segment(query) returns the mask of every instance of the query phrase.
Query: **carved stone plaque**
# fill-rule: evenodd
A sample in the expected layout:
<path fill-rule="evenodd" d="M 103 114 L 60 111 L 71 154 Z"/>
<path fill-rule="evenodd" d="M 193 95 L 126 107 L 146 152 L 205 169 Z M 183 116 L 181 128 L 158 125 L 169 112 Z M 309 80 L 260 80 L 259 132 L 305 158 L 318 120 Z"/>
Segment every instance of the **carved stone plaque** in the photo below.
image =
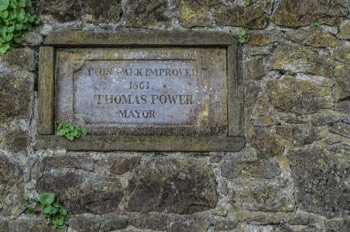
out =
<path fill-rule="evenodd" d="M 120 134 L 157 134 L 202 135 L 227 133 L 227 82 L 226 49 L 220 48 L 118 48 L 110 49 L 105 48 L 101 49 L 69 49 L 57 50 L 56 104 L 56 122 L 71 121 L 79 124 L 87 128 L 90 134 L 103 134 L 107 133 Z"/>
<path fill-rule="evenodd" d="M 74 151 L 186 151 L 200 152 L 221 151 L 239 151 L 245 146 L 243 108 L 243 92 L 240 67 L 236 61 L 241 56 L 236 47 L 236 40 L 229 34 L 220 32 L 170 31 L 137 32 L 121 31 L 115 33 L 82 31 L 57 31 L 50 32 L 39 51 L 39 109 L 38 134 L 36 138 L 36 149 L 64 149 Z M 87 129 L 88 135 L 71 142 L 61 137 L 55 136 L 57 124 L 68 121 L 81 125 Z"/>

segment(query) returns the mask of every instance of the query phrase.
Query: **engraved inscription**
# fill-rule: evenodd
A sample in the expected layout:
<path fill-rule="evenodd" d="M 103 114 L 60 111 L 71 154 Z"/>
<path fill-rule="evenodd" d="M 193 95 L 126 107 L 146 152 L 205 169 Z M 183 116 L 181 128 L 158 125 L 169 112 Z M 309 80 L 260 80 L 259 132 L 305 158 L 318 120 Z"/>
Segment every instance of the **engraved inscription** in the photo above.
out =
<path fill-rule="evenodd" d="M 98 133 L 179 134 L 190 134 L 225 133 L 227 108 L 226 103 L 227 88 L 226 83 L 226 49 L 208 49 L 194 48 L 190 49 L 176 48 L 161 49 L 151 48 L 138 49 L 75 49 L 58 51 L 57 59 L 58 79 L 56 83 L 57 100 L 56 105 L 57 110 L 56 121 L 70 120 L 85 126 L 92 133 Z"/>

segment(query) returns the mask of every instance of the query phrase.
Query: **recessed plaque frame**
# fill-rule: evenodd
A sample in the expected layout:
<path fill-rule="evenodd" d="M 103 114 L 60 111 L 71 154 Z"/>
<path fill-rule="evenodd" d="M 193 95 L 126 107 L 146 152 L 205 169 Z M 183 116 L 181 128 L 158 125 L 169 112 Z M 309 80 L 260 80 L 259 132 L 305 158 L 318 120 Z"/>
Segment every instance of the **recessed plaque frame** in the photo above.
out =
<path fill-rule="evenodd" d="M 38 134 L 36 140 L 36 149 L 52 149 L 61 148 L 73 151 L 171 151 L 194 152 L 227 151 L 240 151 L 245 145 L 243 130 L 243 100 L 242 79 L 235 39 L 230 34 L 214 32 L 120 32 L 114 34 L 77 31 L 66 31 L 64 32 L 53 32 L 49 34 L 39 52 L 39 111 Z M 71 142 L 55 135 L 56 123 L 66 120 L 77 122 L 88 128 L 90 134 Z M 125 107 L 121 108 L 119 103 L 125 103 Z M 142 80 L 151 80 L 150 84 Z M 141 81 L 143 90 L 139 90 Z M 180 71 L 182 77 L 177 77 Z M 176 105 L 170 105 L 175 101 Z"/>

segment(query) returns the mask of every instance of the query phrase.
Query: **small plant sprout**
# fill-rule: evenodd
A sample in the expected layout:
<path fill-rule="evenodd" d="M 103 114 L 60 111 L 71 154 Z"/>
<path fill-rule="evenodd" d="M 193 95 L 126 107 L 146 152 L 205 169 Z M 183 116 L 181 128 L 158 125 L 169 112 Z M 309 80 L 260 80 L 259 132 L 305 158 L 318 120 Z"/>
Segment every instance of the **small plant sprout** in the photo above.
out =
<path fill-rule="evenodd" d="M 70 141 L 72 141 L 82 136 L 88 135 L 87 134 L 87 130 L 84 128 L 76 124 L 74 124 L 70 122 L 63 122 L 58 125 L 56 135 L 58 136 L 62 136 L 69 140 Z"/>
<path fill-rule="evenodd" d="M 52 193 L 44 192 L 39 195 L 39 201 L 41 205 L 41 212 L 45 217 L 49 218 L 55 229 L 61 229 L 65 228 L 65 222 L 68 218 L 68 214 L 67 210 L 63 207 L 63 205 L 59 203 L 58 198 Z"/>
<path fill-rule="evenodd" d="M 44 192 L 39 194 L 39 199 L 33 201 L 30 197 L 28 193 L 25 193 L 23 197 L 28 203 L 32 203 L 30 207 L 27 208 L 25 212 L 28 214 L 40 214 L 40 213 L 50 220 L 49 221 L 55 229 L 64 229 L 65 227 L 65 223 L 69 216 L 68 212 L 67 211 L 64 207 L 59 201 L 57 197 L 52 193 L 46 192 Z"/>
<path fill-rule="evenodd" d="M 244 6 L 247 7 L 251 4 L 250 0 L 242 0 Z"/>
<path fill-rule="evenodd" d="M 240 44 L 244 44 L 248 42 L 250 38 L 249 32 L 245 29 L 244 28 L 240 28 L 237 33 L 238 39 Z"/>
<path fill-rule="evenodd" d="M 320 23 L 318 22 L 311 22 L 310 27 L 316 28 L 314 27 L 320 27 Z"/>

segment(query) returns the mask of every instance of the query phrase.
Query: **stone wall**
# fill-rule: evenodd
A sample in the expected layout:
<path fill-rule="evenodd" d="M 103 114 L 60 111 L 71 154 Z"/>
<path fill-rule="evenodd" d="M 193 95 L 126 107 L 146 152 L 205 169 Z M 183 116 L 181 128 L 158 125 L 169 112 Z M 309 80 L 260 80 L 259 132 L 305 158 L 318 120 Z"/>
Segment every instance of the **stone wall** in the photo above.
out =
<path fill-rule="evenodd" d="M 33 4 L 43 23 L 33 32 L 27 33 L 23 43 L 0 58 L 0 231 L 30 231 L 41 232 L 54 231 L 43 216 L 24 214 L 28 205 L 21 197 L 26 192 L 35 197 L 42 191 L 54 192 L 61 199 L 71 215 L 66 230 L 70 232 L 121 231 L 169 231 L 173 232 L 232 231 L 305 231 L 309 232 L 328 231 L 345 232 L 350 231 L 350 9 L 349 0 L 251 0 L 250 6 L 244 7 L 242 0 L 98 0 L 75 1 L 67 0 L 33 0 Z M 244 99 L 246 148 L 237 153 L 202 153 L 70 152 L 63 150 L 34 150 L 37 121 L 38 50 L 49 31 L 82 30 L 101 32 L 178 30 L 187 31 L 220 31 L 235 35 L 240 26 L 250 31 L 250 41 L 240 46 L 245 98 Z"/>

